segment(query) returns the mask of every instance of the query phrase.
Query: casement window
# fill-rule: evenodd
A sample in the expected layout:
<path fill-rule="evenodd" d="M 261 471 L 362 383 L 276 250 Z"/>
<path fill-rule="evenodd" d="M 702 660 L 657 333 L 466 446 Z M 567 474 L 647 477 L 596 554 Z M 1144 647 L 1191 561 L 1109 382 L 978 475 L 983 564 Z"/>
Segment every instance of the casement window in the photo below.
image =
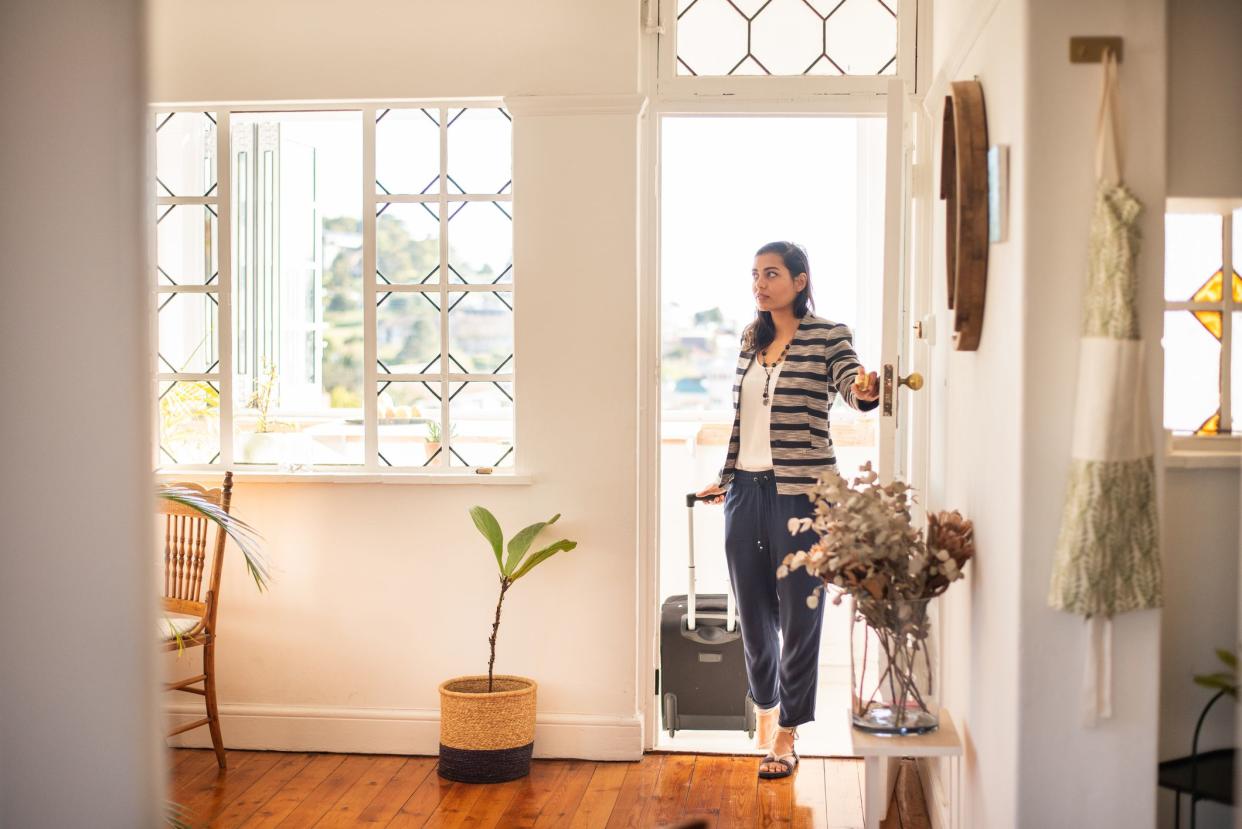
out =
<path fill-rule="evenodd" d="M 1235 202 L 1172 199 L 1166 217 L 1165 305 L 1163 343 L 1165 358 L 1164 426 L 1175 444 L 1184 447 L 1214 443 L 1226 444 L 1221 438 L 1235 436 L 1228 444 L 1236 447 L 1236 436 L 1242 433 L 1242 359 L 1237 344 L 1242 318 L 1242 277 L 1238 273 L 1238 258 L 1242 250 L 1242 211 Z"/>
<path fill-rule="evenodd" d="M 514 303 L 511 118 L 500 105 L 436 103 L 292 111 L 232 109 L 154 111 L 154 247 L 156 402 L 159 434 L 157 468 L 241 469 L 453 473 L 514 466 Z"/>

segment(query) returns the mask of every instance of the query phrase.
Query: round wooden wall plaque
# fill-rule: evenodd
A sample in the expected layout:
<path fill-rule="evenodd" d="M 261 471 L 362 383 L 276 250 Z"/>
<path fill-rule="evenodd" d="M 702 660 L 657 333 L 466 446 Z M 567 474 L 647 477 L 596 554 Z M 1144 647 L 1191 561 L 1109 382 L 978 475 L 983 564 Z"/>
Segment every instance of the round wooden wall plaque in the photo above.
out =
<path fill-rule="evenodd" d="M 986 119 L 981 84 L 972 80 L 952 82 L 944 105 L 940 197 L 946 201 L 946 268 L 948 305 L 954 312 L 954 342 L 957 350 L 977 350 L 981 335 L 985 300 L 989 241 L 988 226 L 988 187 Z"/>

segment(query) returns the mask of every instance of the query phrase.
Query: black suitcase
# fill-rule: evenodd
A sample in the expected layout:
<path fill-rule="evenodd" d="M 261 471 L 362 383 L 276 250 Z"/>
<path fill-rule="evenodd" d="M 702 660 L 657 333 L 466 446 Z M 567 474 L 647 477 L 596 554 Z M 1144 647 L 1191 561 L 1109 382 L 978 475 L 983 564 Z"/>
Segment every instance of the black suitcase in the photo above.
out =
<path fill-rule="evenodd" d="M 658 691 L 661 695 L 664 727 L 671 738 L 678 730 L 744 730 L 753 738 L 756 727 L 756 712 L 749 691 L 740 626 L 731 594 L 697 595 L 695 591 L 694 534 L 694 506 L 698 498 L 691 492 L 686 497 L 689 520 L 689 594 L 668 597 L 662 604 L 660 635 L 660 669 L 658 673 Z"/>

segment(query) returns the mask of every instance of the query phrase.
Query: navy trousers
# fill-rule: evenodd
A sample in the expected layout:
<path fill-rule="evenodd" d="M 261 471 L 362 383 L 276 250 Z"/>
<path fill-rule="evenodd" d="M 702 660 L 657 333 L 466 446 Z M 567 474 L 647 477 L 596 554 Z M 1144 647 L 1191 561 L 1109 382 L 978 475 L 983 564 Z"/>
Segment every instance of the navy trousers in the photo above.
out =
<path fill-rule="evenodd" d="M 779 580 L 775 573 L 786 554 L 807 549 L 818 539 L 813 529 L 796 535 L 789 532 L 788 522 L 791 517 L 811 517 L 814 513 L 812 501 L 804 494 L 779 495 L 773 473 L 736 470 L 724 502 L 726 559 L 740 619 L 750 692 L 755 704 L 764 709 L 780 703 L 779 724 L 790 728 L 814 719 L 824 601 L 812 610 L 805 601 L 821 580 L 800 567 Z"/>

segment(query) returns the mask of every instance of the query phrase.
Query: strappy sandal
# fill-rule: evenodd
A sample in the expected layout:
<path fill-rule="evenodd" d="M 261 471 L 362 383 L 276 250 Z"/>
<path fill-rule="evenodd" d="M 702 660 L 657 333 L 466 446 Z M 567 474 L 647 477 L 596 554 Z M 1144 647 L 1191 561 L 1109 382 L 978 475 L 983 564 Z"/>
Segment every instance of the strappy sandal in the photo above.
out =
<path fill-rule="evenodd" d="M 764 779 L 776 779 L 790 776 L 799 764 L 799 758 L 795 749 L 788 753 L 777 756 L 770 752 L 761 760 L 758 776 Z M 786 767 L 781 771 L 762 771 L 762 765 L 777 763 Z M 787 728 L 779 725 L 777 730 L 792 733 L 795 742 L 799 736 L 795 727 Z"/>

